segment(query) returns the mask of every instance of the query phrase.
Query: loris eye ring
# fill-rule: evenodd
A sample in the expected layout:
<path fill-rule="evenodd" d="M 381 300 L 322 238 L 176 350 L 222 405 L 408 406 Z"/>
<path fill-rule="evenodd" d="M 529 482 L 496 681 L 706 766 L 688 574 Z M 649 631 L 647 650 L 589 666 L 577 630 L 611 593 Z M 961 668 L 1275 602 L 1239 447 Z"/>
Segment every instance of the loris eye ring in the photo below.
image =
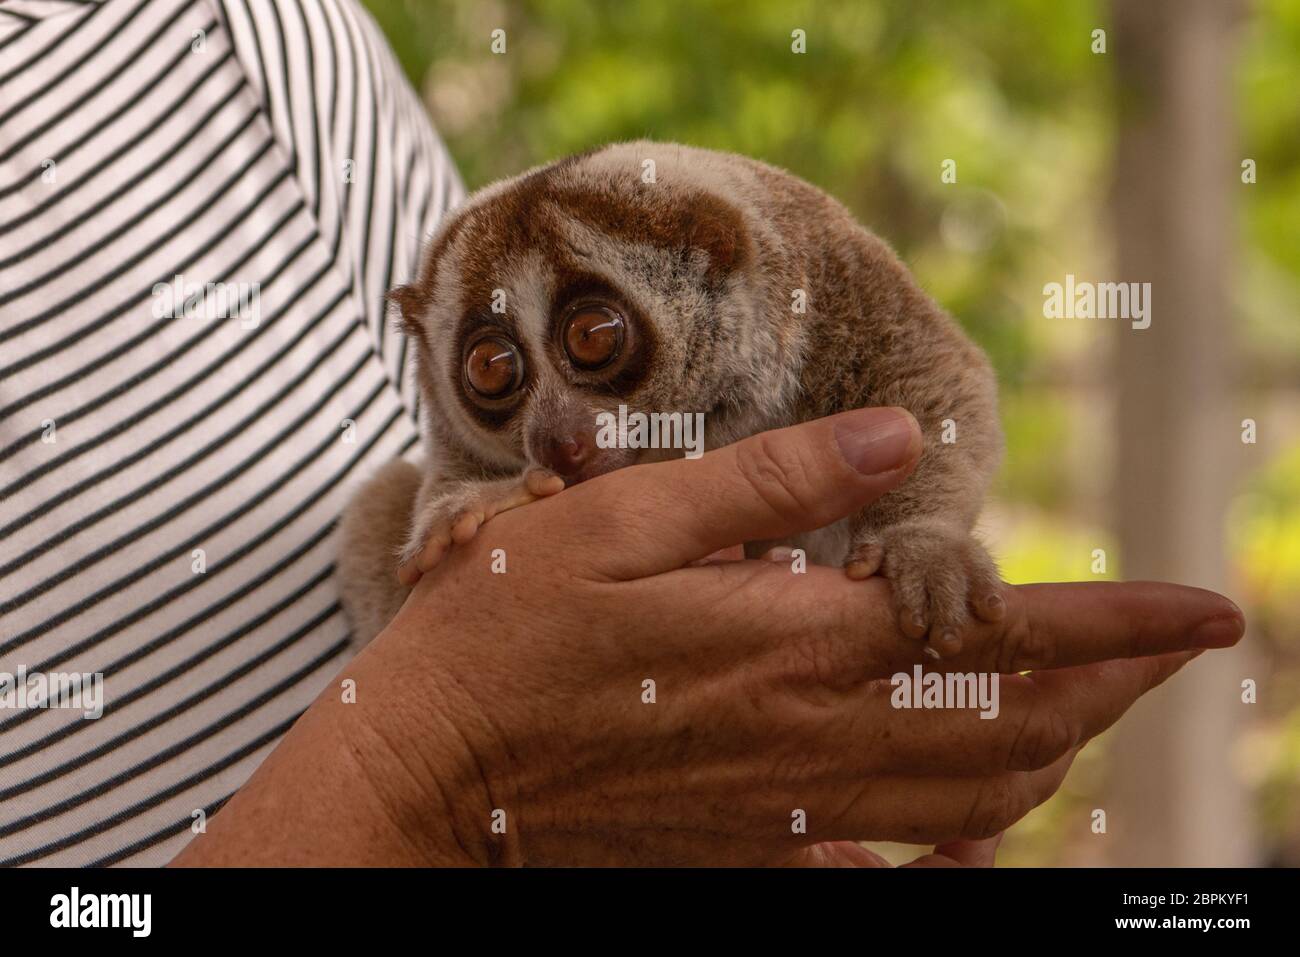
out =
<path fill-rule="evenodd" d="M 625 335 L 625 324 L 623 318 L 613 310 L 600 305 L 589 305 L 577 308 L 566 321 L 563 331 L 564 347 L 571 362 L 580 369 L 587 371 L 596 371 L 612 363 L 622 351 Z"/>
<path fill-rule="evenodd" d="M 493 337 L 480 340 L 467 352 L 465 360 L 465 374 L 470 387 L 478 394 L 486 398 L 503 398 L 516 390 L 521 385 L 523 376 L 523 364 L 517 346 L 505 339 Z"/>

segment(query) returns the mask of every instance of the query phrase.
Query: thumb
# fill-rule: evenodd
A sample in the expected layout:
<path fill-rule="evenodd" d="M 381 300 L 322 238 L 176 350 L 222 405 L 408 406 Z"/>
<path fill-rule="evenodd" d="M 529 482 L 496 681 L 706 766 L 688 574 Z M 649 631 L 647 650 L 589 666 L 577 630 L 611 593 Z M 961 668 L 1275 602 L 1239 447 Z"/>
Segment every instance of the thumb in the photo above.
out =
<path fill-rule="evenodd" d="M 637 503 L 635 507 L 618 522 L 627 539 L 646 545 L 617 554 L 602 553 L 600 572 L 615 578 L 631 579 L 674 569 L 738 543 L 778 539 L 825 526 L 866 506 L 903 482 L 915 465 L 923 448 L 920 430 L 912 415 L 899 408 L 866 408 L 756 435 L 691 460 L 684 459 L 624 469 L 568 491 L 570 498 L 590 486 L 588 494 L 614 493 L 618 501 Z"/>

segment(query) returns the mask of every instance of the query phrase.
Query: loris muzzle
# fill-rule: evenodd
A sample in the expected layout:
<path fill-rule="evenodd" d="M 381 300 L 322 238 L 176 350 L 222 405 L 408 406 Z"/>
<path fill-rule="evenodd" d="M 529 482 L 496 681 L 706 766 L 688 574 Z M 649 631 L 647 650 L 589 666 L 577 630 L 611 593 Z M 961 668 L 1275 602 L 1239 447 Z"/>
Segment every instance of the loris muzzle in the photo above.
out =
<path fill-rule="evenodd" d="M 970 617 L 1000 600 L 997 568 L 971 532 L 1002 451 L 994 375 L 984 355 L 922 290 L 890 248 L 823 192 L 783 170 L 744 157 L 671 144 L 636 142 L 605 147 L 544 166 L 477 191 L 432 237 L 416 281 L 391 292 L 415 351 L 423 407 L 423 463 L 392 462 L 360 488 L 342 518 L 337 579 L 358 641 L 369 641 L 398 610 L 411 584 L 494 515 L 625 466 L 683 453 L 598 440 L 601 423 L 621 414 L 703 414 L 706 447 L 715 448 L 762 431 L 865 406 L 900 406 L 912 412 L 925 436 L 920 462 L 904 484 L 858 514 L 795 541 L 815 563 L 843 564 L 853 578 L 879 573 L 890 580 L 903 631 L 925 639 L 933 657 L 956 652 Z M 750 555 L 780 542 L 746 543 Z"/>

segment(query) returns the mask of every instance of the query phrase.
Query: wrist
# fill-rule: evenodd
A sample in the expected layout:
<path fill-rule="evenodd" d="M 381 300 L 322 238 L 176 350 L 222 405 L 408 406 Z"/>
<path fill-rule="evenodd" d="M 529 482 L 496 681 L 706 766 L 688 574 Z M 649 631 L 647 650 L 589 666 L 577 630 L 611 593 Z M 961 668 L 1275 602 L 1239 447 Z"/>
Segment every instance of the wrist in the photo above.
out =
<path fill-rule="evenodd" d="M 384 715 L 374 715 L 370 709 L 344 705 L 332 709 L 331 718 L 340 746 L 340 759 L 349 763 L 358 791 L 362 791 L 387 845 L 402 845 L 411 864 L 422 866 L 484 866 L 490 862 L 470 825 L 467 808 L 481 805 L 475 800 L 472 779 L 463 761 L 442 742 L 417 741 L 430 731 L 420 723 L 394 720 L 394 715 L 408 706 L 392 708 Z"/>
<path fill-rule="evenodd" d="M 338 678 L 355 680 L 356 702 L 346 704 L 335 694 L 328 713 L 359 781 L 363 781 L 371 801 L 426 866 L 493 866 L 519 863 L 508 777 L 488 770 L 503 768 L 491 721 L 449 672 L 431 666 L 437 639 L 416 615 L 400 615 Z"/>
<path fill-rule="evenodd" d="M 490 835 L 490 803 L 483 788 L 473 787 L 477 773 L 474 758 L 443 713 L 437 693 L 426 688 L 420 698 L 402 692 L 400 671 L 392 669 L 378 639 L 339 673 L 248 780 L 172 863 L 181 866 L 471 866 L 493 862 L 485 838 Z M 341 682 L 355 680 L 355 700 L 343 698 Z"/>

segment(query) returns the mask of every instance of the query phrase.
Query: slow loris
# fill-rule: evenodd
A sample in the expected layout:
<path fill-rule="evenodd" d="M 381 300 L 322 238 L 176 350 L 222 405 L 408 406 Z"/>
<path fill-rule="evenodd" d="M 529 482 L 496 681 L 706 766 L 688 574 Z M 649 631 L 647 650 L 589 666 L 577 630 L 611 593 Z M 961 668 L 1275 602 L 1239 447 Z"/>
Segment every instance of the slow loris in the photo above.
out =
<path fill-rule="evenodd" d="M 663 452 L 597 447 L 598 412 L 704 412 L 706 447 L 714 448 L 762 431 L 864 406 L 901 406 L 914 414 L 926 438 L 920 462 L 905 484 L 857 514 L 794 542 L 816 563 L 843 564 L 852 578 L 879 573 L 890 580 L 903 631 L 927 639 L 932 657 L 957 651 L 971 610 L 996 610 L 998 573 L 971 531 L 1002 451 L 994 375 L 983 354 L 921 289 L 893 252 L 834 199 L 783 170 L 741 156 L 644 141 L 603 147 L 494 184 L 473 195 L 433 236 L 417 280 L 391 293 L 416 349 L 418 383 L 425 407 L 423 464 L 395 460 L 359 489 L 341 521 L 338 573 L 343 603 L 360 642 L 369 641 L 395 614 L 415 580 L 495 514 L 621 467 L 665 456 Z M 772 543 L 746 543 L 750 555 Z"/>

